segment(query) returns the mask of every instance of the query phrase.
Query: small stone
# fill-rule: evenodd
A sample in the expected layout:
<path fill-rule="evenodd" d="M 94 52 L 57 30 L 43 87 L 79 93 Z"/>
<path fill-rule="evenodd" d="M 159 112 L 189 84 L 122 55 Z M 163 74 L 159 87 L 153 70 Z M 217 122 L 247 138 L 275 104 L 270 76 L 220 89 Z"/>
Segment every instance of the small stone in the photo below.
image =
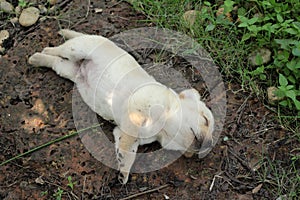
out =
<path fill-rule="evenodd" d="M 252 190 L 252 194 L 254 194 L 258 193 L 261 189 L 263 185 L 262 183 L 257 186 Z"/>
<path fill-rule="evenodd" d="M 35 179 L 35 183 L 43 185 L 45 182 L 42 178 L 41 176 Z"/>
<path fill-rule="evenodd" d="M 19 16 L 21 14 L 22 8 L 19 6 L 18 5 L 15 9 L 16 16 Z"/>
<path fill-rule="evenodd" d="M 223 141 L 226 141 L 224 142 L 229 141 L 229 137 L 228 136 L 224 136 Z"/>
<path fill-rule="evenodd" d="M 284 98 L 281 98 L 277 96 L 276 95 L 275 93 L 278 89 L 276 87 L 272 86 L 273 87 L 268 87 L 267 89 L 267 93 L 268 101 L 272 104 L 273 104 L 278 101 L 282 100 Z"/>
<path fill-rule="evenodd" d="M 54 5 L 62 1 L 60 0 L 48 0 L 48 1 L 50 5 Z"/>
<path fill-rule="evenodd" d="M 41 17 L 40 17 L 39 21 L 42 22 L 46 20 L 47 20 L 47 16 L 43 16 Z"/>
<path fill-rule="evenodd" d="M 11 18 L 10 21 L 13 25 L 17 23 L 18 23 L 19 19 L 18 17 L 13 17 L 15 18 Z"/>
<path fill-rule="evenodd" d="M 14 9 L 13 5 L 11 3 L 7 2 L 4 0 L 0 0 L 0 10 L 6 13 L 12 13 Z"/>
<path fill-rule="evenodd" d="M 271 51 L 269 49 L 265 48 L 262 48 L 258 50 L 253 52 L 250 54 L 248 59 L 249 59 L 250 64 L 254 66 L 258 66 L 270 62 L 271 58 Z"/>
<path fill-rule="evenodd" d="M 96 8 L 94 9 L 95 13 L 102 13 L 103 11 L 103 9 L 101 8 Z"/>
<path fill-rule="evenodd" d="M 47 11 L 51 14 L 55 13 L 58 9 L 56 5 L 54 5 Z"/>
<path fill-rule="evenodd" d="M 43 5 L 38 5 L 38 9 L 39 8 L 41 14 L 44 14 L 48 12 L 47 8 Z"/>
<path fill-rule="evenodd" d="M 5 50 L 5 48 L 1 46 L 5 40 L 9 38 L 9 32 L 7 30 L 3 30 L 1 31 L 0 32 L 0 53 L 3 53 Z"/>
<path fill-rule="evenodd" d="M 29 7 L 25 9 L 21 12 L 21 14 L 19 20 L 19 22 L 22 26 L 27 27 L 32 25 L 36 23 L 39 17 L 40 12 L 39 9 L 38 9 L 34 7 Z"/>
<path fill-rule="evenodd" d="M 6 30 L 1 30 L 0 33 L 0 47 L 3 43 L 3 41 L 9 38 L 9 32 Z"/>
<path fill-rule="evenodd" d="M 188 10 L 190 11 L 186 11 L 183 15 L 183 18 L 185 22 L 187 22 L 188 25 L 192 26 L 195 22 L 197 18 L 197 15 L 201 14 L 200 13 L 199 11 L 195 10 Z"/>

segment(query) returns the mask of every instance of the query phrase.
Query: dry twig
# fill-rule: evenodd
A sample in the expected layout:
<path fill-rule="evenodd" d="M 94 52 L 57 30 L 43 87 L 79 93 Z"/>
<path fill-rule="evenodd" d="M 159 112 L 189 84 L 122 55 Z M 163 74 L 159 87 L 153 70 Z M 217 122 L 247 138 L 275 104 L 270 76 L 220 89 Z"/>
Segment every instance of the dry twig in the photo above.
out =
<path fill-rule="evenodd" d="M 154 192 L 165 188 L 171 185 L 167 184 L 166 184 L 161 186 L 160 186 L 156 188 L 148 190 L 138 193 L 134 194 L 124 198 L 120 199 L 121 200 L 126 200 L 130 199 L 146 194 Z"/>

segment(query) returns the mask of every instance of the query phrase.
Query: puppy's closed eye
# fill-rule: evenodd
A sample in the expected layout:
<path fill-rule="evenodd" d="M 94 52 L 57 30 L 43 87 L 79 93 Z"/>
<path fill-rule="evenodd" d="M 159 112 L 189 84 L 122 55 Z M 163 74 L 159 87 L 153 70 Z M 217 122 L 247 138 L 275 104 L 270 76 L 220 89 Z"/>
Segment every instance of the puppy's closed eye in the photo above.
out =
<path fill-rule="evenodd" d="M 209 127 L 207 126 L 209 126 L 209 122 L 207 118 L 205 118 L 207 117 L 203 115 L 203 117 L 205 120 L 205 126 Z"/>

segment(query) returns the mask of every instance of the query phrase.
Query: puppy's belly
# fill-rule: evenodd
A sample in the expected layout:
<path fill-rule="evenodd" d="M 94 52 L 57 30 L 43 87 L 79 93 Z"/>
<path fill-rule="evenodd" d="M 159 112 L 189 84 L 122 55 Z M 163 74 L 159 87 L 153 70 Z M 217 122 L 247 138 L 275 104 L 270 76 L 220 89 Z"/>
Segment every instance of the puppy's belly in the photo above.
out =
<path fill-rule="evenodd" d="M 129 54 L 124 54 L 108 64 L 100 61 L 86 60 L 81 65 L 75 82 L 76 82 L 78 89 L 83 99 L 91 109 L 102 117 L 107 120 L 114 120 L 118 124 L 123 111 L 127 104 L 127 100 L 134 91 L 146 85 L 157 83 L 153 77 L 149 76 Z"/>

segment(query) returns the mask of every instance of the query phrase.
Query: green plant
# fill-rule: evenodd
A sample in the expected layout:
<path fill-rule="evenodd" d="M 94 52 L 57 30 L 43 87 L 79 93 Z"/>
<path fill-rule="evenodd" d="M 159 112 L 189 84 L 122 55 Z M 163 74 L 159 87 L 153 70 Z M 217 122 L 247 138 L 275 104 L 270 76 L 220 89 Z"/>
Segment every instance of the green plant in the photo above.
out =
<path fill-rule="evenodd" d="M 67 177 L 68 181 L 68 183 L 67 186 L 71 188 L 72 191 L 74 188 L 74 184 L 75 186 L 76 182 L 72 182 L 72 178 L 73 177 L 69 176 Z"/>
<path fill-rule="evenodd" d="M 298 110 L 300 110 L 300 101 L 298 101 L 296 97 L 300 95 L 300 91 L 296 89 L 294 85 L 290 84 L 289 84 L 288 80 L 284 75 L 280 74 L 279 75 L 279 83 L 280 85 L 277 90 L 276 93 L 278 97 L 283 98 L 287 97 L 289 99 L 285 99 L 280 102 L 280 105 L 282 105 L 286 107 L 292 108 L 292 106 L 291 102 L 293 102 Z"/>
<path fill-rule="evenodd" d="M 296 163 L 299 162 L 299 156 L 290 156 L 291 165 L 278 160 L 273 160 L 268 157 L 268 155 L 264 155 L 260 164 L 259 174 L 261 181 L 264 185 L 264 187 L 272 187 L 272 193 L 277 197 L 284 197 L 287 199 L 296 199 L 300 194 L 300 183 L 299 168 Z"/>
<path fill-rule="evenodd" d="M 31 3 L 29 3 L 25 0 L 19 0 L 18 3 L 18 7 L 19 5 L 22 9 L 23 8 L 27 7 L 31 5 Z"/>
<path fill-rule="evenodd" d="M 56 199 L 57 200 L 61 200 L 62 198 L 62 196 L 64 192 L 64 190 L 63 190 L 58 187 L 56 191 L 53 195 Z"/>
<path fill-rule="evenodd" d="M 48 191 L 46 190 L 47 191 L 43 191 L 39 194 L 42 196 L 44 196 L 48 195 Z"/>
<path fill-rule="evenodd" d="M 242 29 L 246 29 L 242 37 L 243 42 L 249 41 L 256 42 L 258 49 L 259 47 L 268 46 L 274 51 L 273 61 L 265 69 L 278 77 L 279 88 L 276 94 L 281 98 L 280 105 L 288 108 L 292 111 L 295 107 L 299 112 L 300 108 L 300 103 L 298 99 L 300 98 L 300 87 L 299 83 L 300 77 L 300 24 L 299 11 L 291 8 L 299 7 L 300 5 L 299 1 L 295 1 L 291 0 L 286 2 L 278 2 L 274 0 L 267 1 L 255 1 L 258 7 L 255 13 L 245 13 L 238 16 L 241 22 L 238 27 Z M 259 78 L 266 78 L 264 76 Z M 275 82 L 272 83 L 274 86 Z"/>

